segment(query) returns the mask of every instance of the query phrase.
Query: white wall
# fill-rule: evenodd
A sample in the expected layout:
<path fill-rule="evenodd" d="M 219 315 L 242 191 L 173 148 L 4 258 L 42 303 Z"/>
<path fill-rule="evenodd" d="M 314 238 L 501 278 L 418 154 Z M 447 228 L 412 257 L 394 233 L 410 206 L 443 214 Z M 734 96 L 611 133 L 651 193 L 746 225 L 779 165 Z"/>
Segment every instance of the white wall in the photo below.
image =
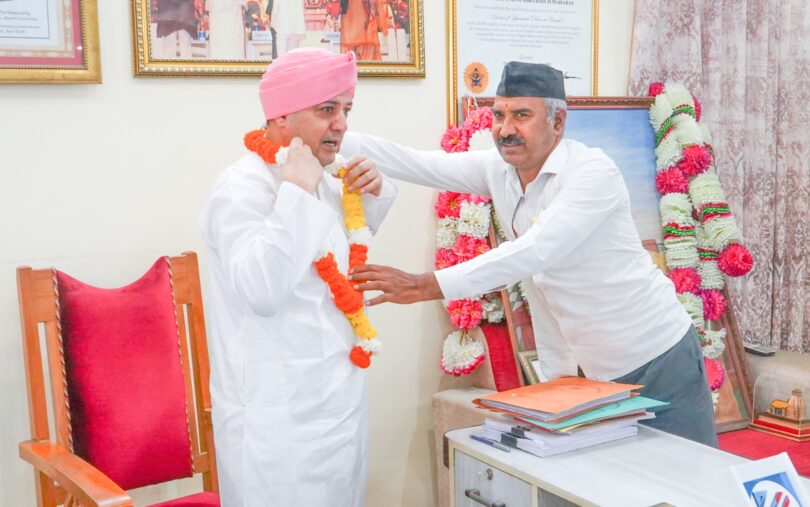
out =
<path fill-rule="evenodd" d="M 18 265 L 54 266 L 88 282 L 108 287 L 125 284 L 137 277 L 160 255 L 203 249 L 195 226 L 198 212 L 213 178 L 242 152 L 241 135 L 262 121 L 256 96 L 256 79 L 133 79 L 131 72 L 129 1 L 99 1 L 103 85 L 5 85 L 0 88 L 0 318 L 0 506 L 33 506 L 32 470 L 17 457 L 16 443 L 28 437 L 28 421 L 14 270 Z M 387 349 L 369 371 L 372 430 L 368 506 L 431 506 L 435 497 L 431 394 L 466 382 L 442 376 L 438 367 L 441 341 L 449 328 L 439 303 L 389 307 L 377 308 L 372 315 Z M 361 80 L 350 122 L 352 129 L 383 135 L 419 148 L 437 148 L 445 123 L 445 1 L 424 0 L 427 78 L 422 80 Z M 431 268 L 434 243 L 433 191 L 402 184 L 399 198 L 373 247 L 370 260 L 420 272 Z M 622 95 L 626 92 L 633 0 L 603 1 L 600 23 L 600 95 Z M 140 503 L 193 488 L 197 485 L 188 483 L 138 492 Z"/>

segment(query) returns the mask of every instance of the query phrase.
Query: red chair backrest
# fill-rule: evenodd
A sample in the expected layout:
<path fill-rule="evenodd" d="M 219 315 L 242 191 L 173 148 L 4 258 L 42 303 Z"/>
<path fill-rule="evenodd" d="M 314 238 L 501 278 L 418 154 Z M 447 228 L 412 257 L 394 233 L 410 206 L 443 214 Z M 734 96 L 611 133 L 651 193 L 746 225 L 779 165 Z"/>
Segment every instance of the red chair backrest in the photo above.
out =
<path fill-rule="evenodd" d="M 209 388 L 209 364 L 197 256 L 191 251 L 181 255 L 160 258 L 145 275 L 132 284 L 116 289 L 100 289 L 83 283 L 54 269 L 17 268 L 17 278 L 32 441 L 51 441 L 72 451 L 99 469 L 125 489 L 201 473 L 205 491 L 218 491 Z M 38 506 L 53 507 L 65 501 L 65 490 L 39 472 L 36 481 Z M 52 407 L 54 434 L 50 430 L 48 406 Z"/>
<path fill-rule="evenodd" d="M 92 287 L 61 272 L 56 272 L 60 319 L 74 452 L 103 472 L 125 490 L 193 475 L 191 443 L 173 288 L 170 279 L 168 258 L 161 258 L 140 279 L 125 287 L 110 289 Z"/>

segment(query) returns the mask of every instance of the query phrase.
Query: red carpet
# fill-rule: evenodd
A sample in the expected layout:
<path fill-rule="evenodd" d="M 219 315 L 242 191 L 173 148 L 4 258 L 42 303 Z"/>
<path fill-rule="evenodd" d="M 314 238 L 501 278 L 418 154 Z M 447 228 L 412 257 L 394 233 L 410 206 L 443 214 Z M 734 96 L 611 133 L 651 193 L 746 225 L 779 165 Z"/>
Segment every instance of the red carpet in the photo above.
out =
<path fill-rule="evenodd" d="M 720 449 L 738 455 L 751 459 L 759 459 L 775 455 L 783 452 L 787 453 L 798 473 L 805 476 L 810 476 L 810 442 L 796 442 L 773 435 L 748 429 L 718 434 Z"/>

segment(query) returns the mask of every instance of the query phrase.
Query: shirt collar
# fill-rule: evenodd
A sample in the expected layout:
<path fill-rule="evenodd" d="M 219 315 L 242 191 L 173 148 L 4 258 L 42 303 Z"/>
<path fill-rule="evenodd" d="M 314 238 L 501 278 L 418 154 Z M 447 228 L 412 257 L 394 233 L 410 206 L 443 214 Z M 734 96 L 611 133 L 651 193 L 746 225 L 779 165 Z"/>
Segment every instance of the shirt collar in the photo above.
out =
<path fill-rule="evenodd" d="M 560 173 L 565 167 L 568 156 L 569 149 L 566 139 L 562 139 L 552 151 L 535 180 L 529 183 L 530 186 L 544 174 L 556 175 Z M 504 166 L 507 179 L 510 186 L 519 193 L 523 193 L 518 175 L 515 167 L 504 162 Z"/>
<path fill-rule="evenodd" d="M 557 146 L 552 151 L 542 168 L 539 174 L 559 174 L 565 166 L 568 156 L 568 146 L 565 139 L 561 139 Z"/>

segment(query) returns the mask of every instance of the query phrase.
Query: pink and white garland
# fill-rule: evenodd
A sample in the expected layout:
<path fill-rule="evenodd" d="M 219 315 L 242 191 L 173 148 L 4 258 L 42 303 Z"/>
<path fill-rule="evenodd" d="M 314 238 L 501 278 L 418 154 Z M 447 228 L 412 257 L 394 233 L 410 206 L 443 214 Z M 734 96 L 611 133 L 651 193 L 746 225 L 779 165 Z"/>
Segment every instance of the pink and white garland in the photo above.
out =
<path fill-rule="evenodd" d="M 700 104 L 683 85 L 676 83 L 652 83 L 648 93 L 656 99 L 649 111 L 650 122 L 656 134 L 656 187 L 661 195 L 660 208 L 663 230 L 664 256 L 679 299 L 691 317 L 700 335 L 712 389 L 716 391 L 722 385 L 725 375 L 722 365 L 717 360 L 724 352 L 725 329 L 711 330 L 709 322 L 718 319 L 725 313 L 727 303 L 722 291 L 725 282 L 724 275 L 741 276 L 749 272 L 753 265 L 753 259 L 747 249 L 741 244 L 742 235 L 733 218 L 716 172 L 714 155 L 707 126 L 700 122 L 701 112 Z"/>
<path fill-rule="evenodd" d="M 435 208 L 438 217 L 437 236 L 436 269 L 443 269 L 469 260 L 490 250 L 488 239 L 492 212 L 490 199 L 482 196 L 444 191 L 439 193 Z M 458 329 L 450 334 L 444 341 L 441 368 L 448 375 L 459 376 L 471 373 L 484 361 L 485 353 L 482 342 L 470 335 L 470 331 L 478 326 L 482 321 L 499 322 L 503 319 L 503 310 L 499 296 L 485 297 L 449 301 L 446 306 L 452 325 Z M 463 125 L 449 127 L 442 138 L 441 147 L 448 153 L 466 152 L 471 149 L 486 149 L 494 146 L 491 135 L 492 113 L 488 107 L 470 111 Z"/>

